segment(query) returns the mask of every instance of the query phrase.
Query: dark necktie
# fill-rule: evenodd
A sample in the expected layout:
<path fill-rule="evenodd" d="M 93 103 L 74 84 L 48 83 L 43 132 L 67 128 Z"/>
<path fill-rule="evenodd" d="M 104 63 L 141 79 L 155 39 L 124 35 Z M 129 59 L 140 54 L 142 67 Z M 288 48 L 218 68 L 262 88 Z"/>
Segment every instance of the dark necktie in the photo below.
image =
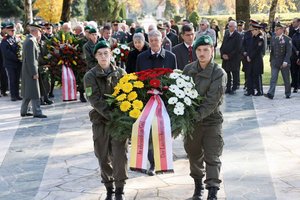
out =
<path fill-rule="evenodd" d="M 193 62 L 193 57 L 192 46 L 189 46 L 188 51 L 189 49 L 189 63 Z"/>

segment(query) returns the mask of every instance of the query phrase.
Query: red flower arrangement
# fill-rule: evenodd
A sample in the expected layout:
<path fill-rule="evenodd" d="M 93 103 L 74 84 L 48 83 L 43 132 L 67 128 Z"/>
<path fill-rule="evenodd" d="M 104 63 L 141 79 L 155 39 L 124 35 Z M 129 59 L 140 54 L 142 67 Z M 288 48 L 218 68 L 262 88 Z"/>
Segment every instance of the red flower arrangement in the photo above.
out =
<path fill-rule="evenodd" d="M 127 61 L 130 50 L 130 47 L 126 46 L 128 45 L 123 44 L 119 44 L 111 51 L 113 52 L 113 56 L 116 62 L 116 63 L 125 62 Z"/>

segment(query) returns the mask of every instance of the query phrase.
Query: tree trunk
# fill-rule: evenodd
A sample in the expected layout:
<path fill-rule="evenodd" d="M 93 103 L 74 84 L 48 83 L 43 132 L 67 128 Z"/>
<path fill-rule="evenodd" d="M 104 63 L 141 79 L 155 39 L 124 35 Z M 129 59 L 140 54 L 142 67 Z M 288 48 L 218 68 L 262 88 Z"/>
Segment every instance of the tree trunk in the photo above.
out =
<path fill-rule="evenodd" d="M 62 10 L 61 19 L 62 21 L 67 22 L 70 20 L 71 12 L 71 8 L 72 0 L 63 0 L 63 6 Z"/>
<path fill-rule="evenodd" d="M 247 30 L 249 26 L 250 16 L 250 0 L 236 0 L 236 18 L 237 22 L 239 20 L 244 20 L 246 23 L 245 27 Z"/>
<path fill-rule="evenodd" d="M 23 24 L 29 23 L 33 23 L 33 19 L 32 6 L 32 0 L 25 0 L 24 3 L 25 19 L 24 21 L 26 22 Z"/>
<path fill-rule="evenodd" d="M 277 4 L 278 4 L 278 0 L 272 0 L 269 14 L 269 26 L 271 26 L 274 20 L 276 12 Z"/>

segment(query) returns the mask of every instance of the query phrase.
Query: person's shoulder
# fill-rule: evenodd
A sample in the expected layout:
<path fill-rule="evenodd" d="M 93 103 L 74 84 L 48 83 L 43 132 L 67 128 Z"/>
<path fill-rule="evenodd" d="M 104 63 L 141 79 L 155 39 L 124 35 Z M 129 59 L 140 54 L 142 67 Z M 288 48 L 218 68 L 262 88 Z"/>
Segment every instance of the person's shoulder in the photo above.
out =
<path fill-rule="evenodd" d="M 139 54 L 138 57 L 146 57 L 150 55 L 150 53 L 149 49 L 148 49 L 144 51 Z"/>
<path fill-rule="evenodd" d="M 289 41 L 290 40 L 292 39 L 288 36 L 286 35 L 283 35 L 284 39 Z"/>
<path fill-rule="evenodd" d="M 184 47 L 184 43 L 182 43 L 175 45 L 172 49 L 172 51 L 179 51 L 183 49 Z"/>
<path fill-rule="evenodd" d="M 176 58 L 176 55 L 172 52 L 164 49 L 166 57 L 172 57 Z"/>
<path fill-rule="evenodd" d="M 213 64 L 214 70 L 214 74 L 217 76 L 227 75 L 226 74 L 225 70 L 218 64 L 219 63 L 214 62 Z"/>

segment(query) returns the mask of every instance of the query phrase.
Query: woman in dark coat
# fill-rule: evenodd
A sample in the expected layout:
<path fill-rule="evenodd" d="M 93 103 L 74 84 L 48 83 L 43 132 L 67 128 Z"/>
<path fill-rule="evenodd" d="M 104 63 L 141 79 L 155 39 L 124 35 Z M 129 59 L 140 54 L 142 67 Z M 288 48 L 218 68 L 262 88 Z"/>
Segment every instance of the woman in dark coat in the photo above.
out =
<path fill-rule="evenodd" d="M 136 71 L 136 62 L 138 55 L 149 48 L 147 43 L 145 42 L 145 38 L 143 34 L 141 33 L 135 33 L 133 37 L 133 39 L 134 49 L 129 53 L 128 58 L 126 64 L 126 72 L 128 73 L 132 73 Z"/>

